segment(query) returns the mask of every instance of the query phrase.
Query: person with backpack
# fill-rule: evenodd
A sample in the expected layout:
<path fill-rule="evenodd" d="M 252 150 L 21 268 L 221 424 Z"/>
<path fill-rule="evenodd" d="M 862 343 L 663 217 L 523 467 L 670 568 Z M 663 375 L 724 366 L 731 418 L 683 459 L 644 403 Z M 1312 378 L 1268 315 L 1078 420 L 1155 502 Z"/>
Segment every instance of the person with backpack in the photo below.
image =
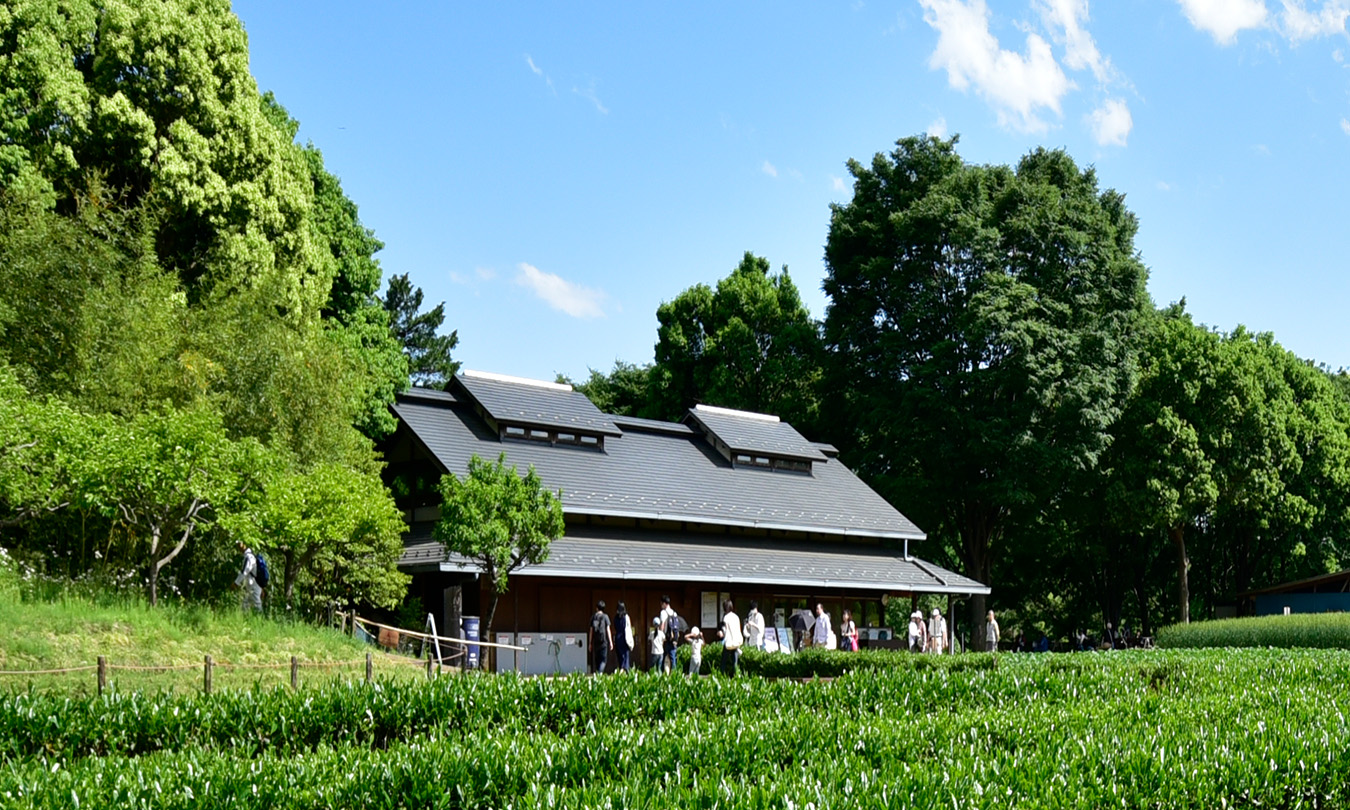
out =
<path fill-rule="evenodd" d="M 677 666 L 676 659 L 678 646 L 686 626 L 676 611 L 672 608 L 669 596 L 661 596 L 661 610 L 658 617 L 664 638 L 664 651 L 663 670 L 668 673 L 676 671 Z"/>
<path fill-rule="evenodd" d="M 617 655 L 617 670 L 626 672 L 631 669 L 631 658 L 635 641 L 632 620 L 628 613 L 624 602 L 620 601 L 617 606 L 616 614 L 614 618 L 615 630 L 615 648 Z"/>
<path fill-rule="evenodd" d="M 606 603 L 601 599 L 597 605 L 597 609 L 591 619 L 591 635 L 592 671 L 596 674 L 603 674 L 605 670 L 609 653 L 613 645 L 612 627 L 610 617 L 605 613 Z"/>
<path fill-rule="evenodd" d="M 236 546 L 243 555 L 243 568 L 234 582 L 235 587 L 241 590 L 241 610 L 246 611 L 261 611 L 263 589 L 267 583 L 268 578 L 265 565 L 260 555 L 255 554 L 244 542 L 239 541 Z"/>

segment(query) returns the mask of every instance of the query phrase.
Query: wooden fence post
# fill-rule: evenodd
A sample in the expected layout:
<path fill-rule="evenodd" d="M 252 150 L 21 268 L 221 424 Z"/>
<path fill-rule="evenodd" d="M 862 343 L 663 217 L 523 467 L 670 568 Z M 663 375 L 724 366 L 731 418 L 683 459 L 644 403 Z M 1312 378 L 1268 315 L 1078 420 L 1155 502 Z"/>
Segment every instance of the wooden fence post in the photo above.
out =
<path fill-rule="evenodd" d="M 426 672 L 428 680 L 430 680 L 434 678 L 433 669 L 433 660 L 429 655 L 426 661 Z"/>
<path fill-rule="evenodd" d="M 365 662 L 365 679 L 368 684 L 373 681 L 373 661 L 371 653 L 367 652 Z"/>
<path fill-rule="evenodd" d="M 102 696 L 106 690 L 107 682 L 107 664 L 105 656 L 101 655 L 97 657 L 97 677 L 98 695 Z"/>
<path fill-rule="evenodd" d="M 291 658 L 290 675 L 292 689 L 294 690 L 298 689 L 298 659 L 294 654 Z"/>
<path fill-rule="evenodd" d="M 212 691 L 212 676 L 213 664 L 211 655 L 208 654 L 204 656 L 204 692 L 209 695 Z"/>

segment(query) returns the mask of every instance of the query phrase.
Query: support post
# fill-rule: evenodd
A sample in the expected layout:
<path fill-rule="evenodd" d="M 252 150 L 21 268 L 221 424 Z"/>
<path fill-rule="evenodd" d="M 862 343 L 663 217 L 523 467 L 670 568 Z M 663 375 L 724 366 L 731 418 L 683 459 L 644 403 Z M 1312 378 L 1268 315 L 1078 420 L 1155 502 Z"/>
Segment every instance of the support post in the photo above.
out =
<path fill-rule="evenodd" d="M 101 655 L 97 657 L 97 687 L 99 696 L 103 696 L 107 686 L 107 664 L 105 656 Z"/>
<path fill-rule="evenodd" d="M 204 656 L 204 679 L 203 683 L 204 689 L 204 693 L 209 695 L 212 691 L 212 677 L 213 665 L 212 656 L 208 654 Z"/>
<path fill-rule="evenodd" d="M 434 676 L 433 669 L 433 661 L 429 656 L 426 661 L 426 673 L 428 680 L 432 680 Z"/>
<path fill-rule="evenodd" d="M 373 659 L 371 653 L 367 652 L 365 659 L 365 682 L 368 684 L 373 682 Z"/>
<path fill-rule="evenodd" d="M 291 657 L 290 674 L 290 678 L 291 688 L 294 690 L 298 689 L 298 659 L 295 655 Z"/>

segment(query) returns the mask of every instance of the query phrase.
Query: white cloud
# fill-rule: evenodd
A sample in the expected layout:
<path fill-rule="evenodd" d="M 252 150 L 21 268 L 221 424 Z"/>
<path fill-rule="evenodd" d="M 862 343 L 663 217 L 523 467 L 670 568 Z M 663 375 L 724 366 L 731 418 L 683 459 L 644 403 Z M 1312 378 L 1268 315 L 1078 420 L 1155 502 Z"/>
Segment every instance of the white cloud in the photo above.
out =
<path fill-rule="evenodd" d="M 1074 87 L 1052 55 L 1050 45 L 1038 34 L 1028 33 L 1026 55 L 1002 49 L 989 29 L 988 9 L 984 0 L 919 0 L 925 11 L 924 20 L 939 33 L 938 43 L 929 61 L 930 68 L 947 70 L 949 85 L 962 91 L 972 88 L 996 109 L 1000 125 L 1025 132 L 1045 132 L 1049 126 L 1039 113 L 1046 109 L 1060 115 L 1060 100 Z"/>
<path fill-rule="evenodd" d="M 1350 122 L 1347 118 L 1343 117 L 1340 121 L 1341 128 L 1346 135 L 1350 136 Z"/>
<path fill-rule="evenodd" d="M 940 116 L 929 124 L 926 131 L 928 135 L 940 139 L 945 139 L 948 132 L 948 126 L 945 117 Z"/>
<path fill-rule="evenodd" d="M 475 274 L 480 280 L 489 281 L 495 279 L 497 276 L 497 271 L 491 268 L 477 267 L 475 269 Z"/>
<path fill-rule="evenodd" d="M 547 76 L 541 68 L 536 65 L 530 54 L 525 54 L 525 58 L 528 66 L 535 75 L 543 77 L 549 90 L 556 96 L 556 89 L 551 78 Z"/>
<path fill-rule="evenodd" d="M 1328 0 L 1318 12 L 1310 12 L 1305 8 L 1303 0 L 1282 0 L 1283 11 L 1280 17 L 1281 30 L 1290 41 L 1296 43 L 1313 38 L 1346 32 L 1346 20 L 1350 15 L 1350 8 L 1345 0 Z"/>
<path fill-rule="evenodd" d="M 1056 43 L 1064 47 L 1064 64 L 1073 71 L 1090 69 L 1099 83 L 1110 80 L 1112 70 L 1109 60 L 1100 53 L 1092 36 L 1082 25 L 1088 20 L 1088 0 L 1037 0 L 1034 4 Z"/>
<path fill-rule="evenodd" d="M 841 193 L 847 193 L 849 189 L 847 184 L 843 178 L 831 175 L 830 177 L 832 190 Z"/>
<path fill-rule="evenodd" d="M 595 90 L 595 83 L 593 79 L 587 88 L 583 89 L 574 86 L 572 92 L 593 103 L 600 114 L 607 115 L 610 110 L 604 105 L 598 97 Z"/>
<path fill-rule="evenodd" d="M 1088 116 L 1090 128 L 1097 143 L 1102 146 L 1111 145 L 1125 146 L 1133 126 L 1132 116 L 1126 102 L 1120 99 L 1108 99 Z"/>
<path fill-rule="evenodd" d="M 776 179 L 778 176 L 778 169 L 771 163 L 767 160 L 765 160 L 761 167 L 761 171 L 765 174 Z"/>
<path fill-rule="evenodd" d="M 518 285 L 526 287 L 551 307 L 577 318 L 596 318 L 606 316 L 602 305 L 607 296 L 601 291 L 592 289 L 570 282 L 555 274 L 545 272 L 527 263 L 522 263 L 518 265 L 520 271 L 515 280 Z"/>
<path fill-rule="evenodd" d="M 1173 188 L 1173 186 L 1165 181 L 1160 180 L 1156 182 L 1156 188 L 1161 191 L 1166 192 L 1170 192 Z"/>
<path fill-rule="evenodd" d="M 1267 22 L 1268 12 L 1263 0 L 1179 0 L 1184 13 L 1193 26 L 1208 33 L 1221 45 L 1231 44 L 1241 30 L 1264 27 Z"/>
<path fill-rule="evenodd" d="M 1332 52 L 1332 56 L 1333 60 L 1339 64 L 1344 62 L 1344 54 L 1341 49 L 1337 49 Z"/>

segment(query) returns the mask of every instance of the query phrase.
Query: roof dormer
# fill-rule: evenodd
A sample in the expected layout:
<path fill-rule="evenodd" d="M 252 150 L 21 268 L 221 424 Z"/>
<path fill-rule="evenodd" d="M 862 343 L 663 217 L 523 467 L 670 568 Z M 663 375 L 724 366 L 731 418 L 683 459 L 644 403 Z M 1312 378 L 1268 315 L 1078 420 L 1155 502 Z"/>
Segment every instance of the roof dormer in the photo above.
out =
<path fill-rule="evenodd" d="M 533 441 L 603 450 L 605 436 L 622 436 L 620 429 L 587 398 L 569 385 L 477 371 L 463 371 L 454 378 L 455 391 L 473 404 L 478 415 L 496 432 L 501 440 Z"/>
<path fill-rule="evenodd" d="M 709 441 L 720 454 L 736 467 L 754 467 L 805 473 L 810 473 L 814 462 L 824 462 L 828 458 L 817 446 L 807 440 L 791 425 L 780 420 L 777 416 L 699 404 L 689 410 L 685 421 L 692 421 L 705 433 Z"/>

